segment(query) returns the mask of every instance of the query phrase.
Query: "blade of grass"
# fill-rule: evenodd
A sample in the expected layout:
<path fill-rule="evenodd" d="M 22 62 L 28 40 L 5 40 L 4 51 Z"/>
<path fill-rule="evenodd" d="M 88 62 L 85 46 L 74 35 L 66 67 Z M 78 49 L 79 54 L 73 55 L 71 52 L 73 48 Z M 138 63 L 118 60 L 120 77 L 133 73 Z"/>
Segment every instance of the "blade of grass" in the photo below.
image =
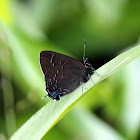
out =
<path fill-rule="evenodd" d="M 35 114 L 11 137 L 11 140 L 22 139 L 41 139 L 44 135 L 47 131 L 48 132 L 65 113 L 70 110 L 70 109 L 84 94 L 82 94 L 82 86 L 83 86 L 82 84 L 79 88 L 72 93 L 64 97 L 59 101 L 55 102 L 56 101 L 52 101 L 47 104 L 44 106 Z M 140 45 L 137 46 L 123 53 L 110 61 L 97 70 L 98 73 L 104 77 L 98 77 L 94 75 L 92 77 L 94 80 L 95 85 L 119 69 L 123 67 L 127 64 L 134 60 L 140 56 Z M 94 86 L 91 80 L 89 80 L 86 85 L 86 90 L 84 87 L 84 93 L 85 93 L 89 90 Z"/>
<path fill-rule="evenodd" d="M 124 106 L 123 110 L 122 119 L 123 124 L 125 127 L 125 131 L 130 139 L 132 139 L 136 140 L 138 136 L 139 132 L 140 120 L 140 108 L 139 110 L 140 104 L 140 100 L 139 102 L 140 96 L 140 73 L 139 75 L 140 69 L 140 58 L 138 58 L 138 59 L 129 65 L 124 68 L 126 69 L 123 69 L 126 78 L 125 79 L 126 88 L 125 91 Z"/>
<path fill-rule="evenodd" d="M 74 131 L 74 135 L 79 136 L 79 135 L 81 136 L 83 140 L 117 140 L 124 140 L 123 136 L 122 136 L 112 127 L 107 123 L 102 120 L 98 117 L 96 116 L 90 111 L 86 108 L 82 107 L 82 108 L 78 106 L 79 107 L 74 107 L 74 109 L 71 109 L 66 117 L 61 121 L 62 125 L 64 124 L 66 125 L 68 130 L 66 130 L 71 132 L 69 133 L 73 133 L 70 131 Z"/>
<path fill-rule="evenodd" d="M 32 61 L 28 59 L 27 50 L 25 51 L 23 46 L 22 46 L 20 41 L 17 38 L 13 32 L 0 20 L 0 33 L 3 33 L 5 37 L 5 44 L 10 48 L 12 55 L 14 58 L 18 67 L 23 75 L 24 75 L 24 79 L 28 84 L 29 85 L 35 89 L 40 89 L 41 85 L 39 81 L 41 81 L 41 77 L 38 74 L 36 70 L 36 68 L 32 63 L 33 59 Z M 39 57 L 39 53 L 38 56 L 35 57 Z M 32 78 L 32 83 L 31 81 Z"/>

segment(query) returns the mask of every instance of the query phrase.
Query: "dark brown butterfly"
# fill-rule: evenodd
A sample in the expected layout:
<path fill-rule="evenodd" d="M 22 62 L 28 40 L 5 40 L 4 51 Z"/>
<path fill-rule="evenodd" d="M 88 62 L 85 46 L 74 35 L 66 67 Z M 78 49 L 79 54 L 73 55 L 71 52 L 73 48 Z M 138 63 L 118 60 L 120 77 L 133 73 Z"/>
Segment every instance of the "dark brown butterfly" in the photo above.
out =
<path fill-rule="evenodd" d="M 91 76 L 94 72 L 95 71 L 91 65 L 87 61 L 87 57 L 85 60 L 85 52 L 84 50 L 83 61 L 84 61 L 83 64 L 79 61 L 73 58 L 56 52 L 50 51 L 42 51 L 40 54 L 40 63 L 45 80 L 46 88 L 45 90 L 47 91 L 48 95 L 42 98 L 50 97 L 54 100 L 60 100 L 60 97 L 68 94 L 75 90 L 78 87 L 83 83 L 87 82 L 90 78 Z M 84 43 L 84 47 L 85 49 L 85 45 Z"/>

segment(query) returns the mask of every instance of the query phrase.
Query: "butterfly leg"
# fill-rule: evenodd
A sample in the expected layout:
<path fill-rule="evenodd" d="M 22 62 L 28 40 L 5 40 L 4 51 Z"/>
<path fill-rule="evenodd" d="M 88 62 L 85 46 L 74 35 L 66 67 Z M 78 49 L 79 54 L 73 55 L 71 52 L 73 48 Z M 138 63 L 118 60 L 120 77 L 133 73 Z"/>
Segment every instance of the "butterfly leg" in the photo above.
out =
<path fill-rule="evenodd" d="M 94 70 L 94 74 L 97 75 L 95 76 L 104 77 L 98 73 Z"/>
<path fill-rule="evenodd" d="M 95 84 L 92 78 L 90 78 L 93 84 L 94 86 Z"/>
<path fill-rule="evenodd" d="M 83 84 L 82 86 L 82 95 L 83 93 Z"/>

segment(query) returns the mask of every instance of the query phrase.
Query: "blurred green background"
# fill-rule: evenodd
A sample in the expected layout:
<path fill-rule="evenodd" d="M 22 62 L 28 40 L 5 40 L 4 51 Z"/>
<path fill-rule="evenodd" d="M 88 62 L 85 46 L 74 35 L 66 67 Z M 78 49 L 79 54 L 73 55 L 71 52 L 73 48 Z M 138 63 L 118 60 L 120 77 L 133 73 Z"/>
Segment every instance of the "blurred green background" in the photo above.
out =
<path fill-rule="evenodd" d="M 43 50 L 51 50 L 71 56 L 81 61 L 82 61 L 84 39 L 86 39 L 86 53 L 95 70 L 122 52 L 132 47 L 138 42 L 140 33 L 140 0 L 112 0 L 73 0 L 69 1 L 61 0 L 1 0 L 0 3 L 0 139 L 8 139 L 19 128 L 38 110 L 44 105 L 51 100 L 49 98 L 42 100 L 41 97 L 46 95 L 44 78 L 40 69 L 39 62 L 39 53 Z M 125 139 L 136 140 L 140 140 L 140 73 L 140 59 L 138 59 L 133 62 L 107 79 L 105 80 L 94 88 L 75 105 L 73 109 L 56 124 L 42 139 L 44 140 L 48 139 L 51 140 L 55 139 L 68 140 L 85 140 L 89 139 L 100 140 L 100 139 L 105 140 L 110 136 L 110 140 L 120 140 Z"/>

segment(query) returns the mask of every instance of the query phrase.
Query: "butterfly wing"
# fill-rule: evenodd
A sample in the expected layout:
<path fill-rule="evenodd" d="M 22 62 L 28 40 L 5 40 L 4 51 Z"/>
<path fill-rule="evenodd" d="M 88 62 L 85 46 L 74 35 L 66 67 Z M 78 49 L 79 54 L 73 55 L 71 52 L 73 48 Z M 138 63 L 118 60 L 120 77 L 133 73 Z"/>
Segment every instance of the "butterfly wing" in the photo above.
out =
<path fill-rule="evenodd" d="M 83 76 L 85 75 L 86 71 L 86 69 L 83 64 L 79 61 L 71 57 L 58 53 L 50 51 L 42 51 L 40 54 L 40 63 L 42 70 L 42 71 L 44 75 L 46 84 L 46 88 L 52 87 L 56 87 L 55 88 L 58 92 L 62 93 L 61 96 L 62 96 L 71 92 L 75 90 L 83 81 Z"/>

